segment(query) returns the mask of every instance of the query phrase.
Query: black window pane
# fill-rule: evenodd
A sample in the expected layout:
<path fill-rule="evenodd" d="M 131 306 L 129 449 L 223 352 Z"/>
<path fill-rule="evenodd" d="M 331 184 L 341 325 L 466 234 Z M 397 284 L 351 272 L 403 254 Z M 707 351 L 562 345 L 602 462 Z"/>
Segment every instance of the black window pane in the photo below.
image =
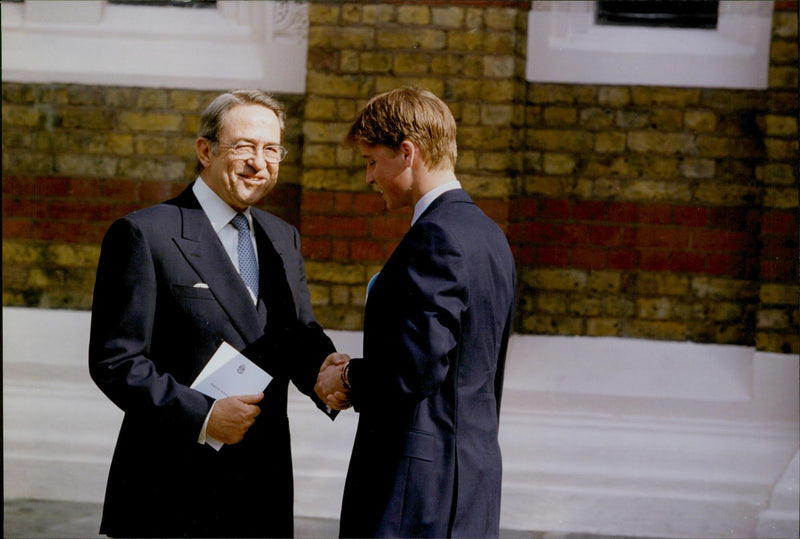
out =
<path fill-rule="evenodd" d="M 601 0 L 597 0 L 596 20 L 598 24 L 647 26 L 710 29 L 716 28 L 717 23 L 719 2 L 712 0 Z"/>
<path fill-rule="evenodd" d="M 215 7 L 216 0 L 107 0 L 112 4 L 138 5 L 157 6 L 189 7 L 194 8 Z"/>

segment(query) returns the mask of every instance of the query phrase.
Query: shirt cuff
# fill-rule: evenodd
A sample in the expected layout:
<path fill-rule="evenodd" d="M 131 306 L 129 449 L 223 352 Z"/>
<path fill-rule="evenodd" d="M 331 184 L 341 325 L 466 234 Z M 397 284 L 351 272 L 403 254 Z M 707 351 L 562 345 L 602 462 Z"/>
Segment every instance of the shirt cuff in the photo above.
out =
<path fill-rule="evenodd" d="M 206 433 L 209 420 L 212 412 L 217 401 L 214 401 L 211 406 L 203 424 L 197 442 L 202 445 L 209 441 Z"/>

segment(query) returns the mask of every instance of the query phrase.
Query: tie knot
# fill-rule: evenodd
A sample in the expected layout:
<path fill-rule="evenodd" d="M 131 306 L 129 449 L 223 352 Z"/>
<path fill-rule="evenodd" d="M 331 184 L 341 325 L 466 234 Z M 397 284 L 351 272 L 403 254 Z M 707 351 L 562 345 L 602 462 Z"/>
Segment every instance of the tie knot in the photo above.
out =
<path fill-rule="evenodd" d="M 231 222 L 236 229 L 240 231 L 245 230 L 249 230 L 249 224 L 246 217 L 242 213 L 238 213 L 231 221 Z"/>

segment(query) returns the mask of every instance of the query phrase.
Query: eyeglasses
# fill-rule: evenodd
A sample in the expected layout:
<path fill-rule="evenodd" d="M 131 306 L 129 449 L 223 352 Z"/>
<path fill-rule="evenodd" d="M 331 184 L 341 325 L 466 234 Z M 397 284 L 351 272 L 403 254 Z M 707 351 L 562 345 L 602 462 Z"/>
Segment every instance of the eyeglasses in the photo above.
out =
<path fill-rule="evenodd" d="M 256 157 L 258 150 L 257 146 L 251 143 L 245 142 L 238 142 L 233 145 L 220 143 L 220 145 L 230 149 L 231 153 L 238 159 L 248 160 Z M 279 163 L 286 157 L 288 150 L 282 146 L 278 145 L 263 146 L 262 151 L 265 161 L 272 163 Z"/>

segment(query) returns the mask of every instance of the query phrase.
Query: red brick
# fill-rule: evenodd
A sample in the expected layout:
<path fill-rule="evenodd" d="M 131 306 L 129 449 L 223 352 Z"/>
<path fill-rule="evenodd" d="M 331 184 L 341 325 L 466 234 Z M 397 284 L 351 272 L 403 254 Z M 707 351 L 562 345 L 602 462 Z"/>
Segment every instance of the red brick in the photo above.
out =
<path fill-rule="evenodd" d="M 373 217 L 370 222 L 370 230 L 372 238 L 389 239 L 402 238 L 408 230 L 410 225 L 410 220 L 404 217 L 388 216 Z"/>
<path fill-rule="evenodd" d="M 475 202 L 488 217 L 499 224 L 503 224 L 509 220 L 509 201 L 490 199 L 477 199 Z"/>
<path fill-rule="evenodd" d="M 572 214 L 572 218 L 577 220 L 605 221 L 607 205 L 605 202 L 593 201 L 581 201 L 573 203 Z"/>
<path fill-rule="evenodd" d="M 644 271 L 669 271 L 671 266 L 670 261 L 671 256 L 669 252 L 661 251 L 654 251 L 646 250 L 641 252 L 640 269 Z"/>
<path fill-rule="evenodd" d="M 681 226 L 694 227 L 702 227 L 706 226 L 707 220 L 707 213 L 706 208 L 700 207 L 677 206 L 673 209 L 674 219 L 674 223 Z"/>
<path fill-rule="evenodd" d="M 320 236 L 345 237 L 364 237 L 367 233 L 367 220 L 362 217 L 336 216 L 336 215 L 327 216 L 307 215 L 303 217 L 302 226 L 302 231 L 303 235 Z"/>
<path fill-rule="evenodd" d="M 301 210 L 306 213 L 329 213 L 333 210 L 334 204 L 333 194 L 329 192 L 309 191 L 303 191 L 301 198 Z"/>
<path fill-rule="evenodd" d="M 301 252 L 304 258 L 315 260 L 325 260 L 330 259 L 332 252 L 332 247 L 330 239 L 308 238 L 301 241 Z"/>
<path fill-rule="evenodd" d="M 152 204 L 166 200 L 172 196 L 172 184 L 160 182 L 142 182 L 138 184 L 138 200 L 146 204 Z"/>
<path fill-rule="evenodd" d="M 515 221 L 523 220 L 526 218 L 530 218 L 537 215 L 537 200 L 530 198 L 515 198 L 510 203 L 510 218 Z"/>
<path fill-rule="evenodd" d="M 671 270 L 680 273 L 705 273 L 706 265 L 706 256 L 704 253 L 682 252 L 674 252 L 672 258 L 672 263 Z"/>
<path fill-rule="evenodd" d="M 575 268 L 592 269 L 606 269 L 607 265 L 607 259 L 605 250 L 588 247 L 577 247 L 571 250 L 571 267 Z"/>
<path fill-rule="evenodd" d="M 334 211 L 337 213 L 350 214 L 353 209 L 353 194 L 348 192 L 335 192 L 334 195 Z"/>
<path fill-rule="evenodd" d="M 564 220 L 569 218 L 570 214 L 570 201 L 564 200 L 541 200 L 539 206 L 539 214 L 542 219 L 559 220 Z"/>
<path fill-rule="evenodd" d="M 376 214 L 383 211 L 385 208 L 385 204 L 381 196 L 377 193 L 355 193 L 353 201 L 353 212 L 360 214 Z"/>
<path fill-rule="evenodd" d="M 32 196 L 36 194 L 36 181 L 34 178 L 13 176 L 3 176 L 2 181 L 2 193 L 7 194 L 28 195 Z"/>
<path fill-rule="evenodd" d="M 762 234 L 772 234 L 783 235 L 796 238 L 798 234 L 798 230 L 797 215 L 793 212 L 772 211 L 762 215 L 761 220 L 761 230 Z"/>
<path fill-rule="evenodd" d="M 611 203 L 608 208 L 608 220 L 617 223 L 633 223 L 637 221 L 637 206 L 633 203 Z"/>
<path fill-rule="evenodd" d="M 746 272 L 745 258 L 741 256 L 722 254 L 712 254 L 708 256 L 707 273 L 713 275 L 726 275 L 736 277 L 743 277 Z"/>
<path fill-rule="evenodd" d="M 376 241 L 362 240 L 364 241 L 356 240 L 350 244 L 350 260 L 355 261 L 375 261 L 379 262 L 384 260 L 383 244 Z"/>
<path fill-rule="evenodd" d="M 70 195 L 70 188 L 71 180 L 68 178 L 58 178 L 45 177 L 36 179 L 36 192 L 37 196 L 48 197 L 66 197 Z"/>
<path fill-rule="evenodd" d="M 570 250 L 566 247 L 539 247 L 536 251 L 535 263 L 546 266 L 568 267 Z"/>
<path fill-rule="evenodd" d="M 332 259 L 339 261 L 349 261 L 350 259 L 349 252 L 350 254 L 350 244 L 348 240 L 340 239 L 334 239 L 332 242 Z"/>
<path fill-rule="evenodd" d="M 667 205 L 644 205 L 639 207 L 638 216 L 639 223 L 656 224 L 670 224 L 672 221 L 672 207 Z"/>
<path fill-rule="evenodd" d="M 2 225 L 2 237 L 6 239 L 30 239 L 34 237 L 33 231 L 34 219 L 7 218 L 4 214 Z"/>
<path fill-rule="evenodd" d="M 749 234 L 741 232 L 733 232 L 714 230 L 698 230 L 693 232 L 692 239 L 692 248 L 698 250 L 732 252 L 740 252 L 749 250 L 754 247 L 755 238 Z"/>
<path fill-rule="evenodd" d="M 625 249 L 610 250 L 607 255 L 608 265 L 608 269 L 621 270 L 635 270 L 638 265 L 638 254 L 635 250 Z"/>
<path fill-rule="evenodd" d="M 35 198 L 26 198 L 8 195 L 3 197 L 2 202 L 2 212 L 4 223 L 6 218 L 12 217 L 19 218 L 27 217 L 28 218 L 33 218 L 37 217 L 37 202 Z"/>
<path fill-rule="evenodd" d="M 557 240 L 559 240 L 563 233 L 560 226 L 551 225 L 538 222 L 529 222 L 524 225 L 524 230 L 522 238 L 523 241 L 529 243 L 552 243 Z"/>
<path fill-rule="evenodd" d="M 529 245 L 522 246 L 513 244 L 511 245 L 512 255 L 517 263 L 522 265 L 527 266 L 532 264 L 534 260 L 534 256 L 535 248 Z"/>
<path fill-rule="evenodd" d="M 601 225 L 589 227 L 587 238 L 589 244 L 602 246 L 613 247 L 620 246 L 622 238 L 622 228 L 614 226 L 606 226 Z"/>
<path fill-rule="evenodd" d="M 689 247 L 689 242 L 690 234 L 688 230 L 682 229 L 662 227 L 648 227 L 636 229 L 635 236 L 635 245 L 639 247 L 656 247 L 678 249 L 685 249 Z"/>
<path fill-rule="evenodd" d="M 760 277 L 762 281 L 775 281 L 787 283 L 796 283 L 797 275 L 797 262 L 786 260 L 762 260 L 760 267 Z"/>
<path fill-rule="evenodd" d="M 708 227 L 714 229 L 720 229 L 732 231 L 743 231 L 748 229 L 748 210 L 745 208 L 710 208 L 708 212 Z"/>

